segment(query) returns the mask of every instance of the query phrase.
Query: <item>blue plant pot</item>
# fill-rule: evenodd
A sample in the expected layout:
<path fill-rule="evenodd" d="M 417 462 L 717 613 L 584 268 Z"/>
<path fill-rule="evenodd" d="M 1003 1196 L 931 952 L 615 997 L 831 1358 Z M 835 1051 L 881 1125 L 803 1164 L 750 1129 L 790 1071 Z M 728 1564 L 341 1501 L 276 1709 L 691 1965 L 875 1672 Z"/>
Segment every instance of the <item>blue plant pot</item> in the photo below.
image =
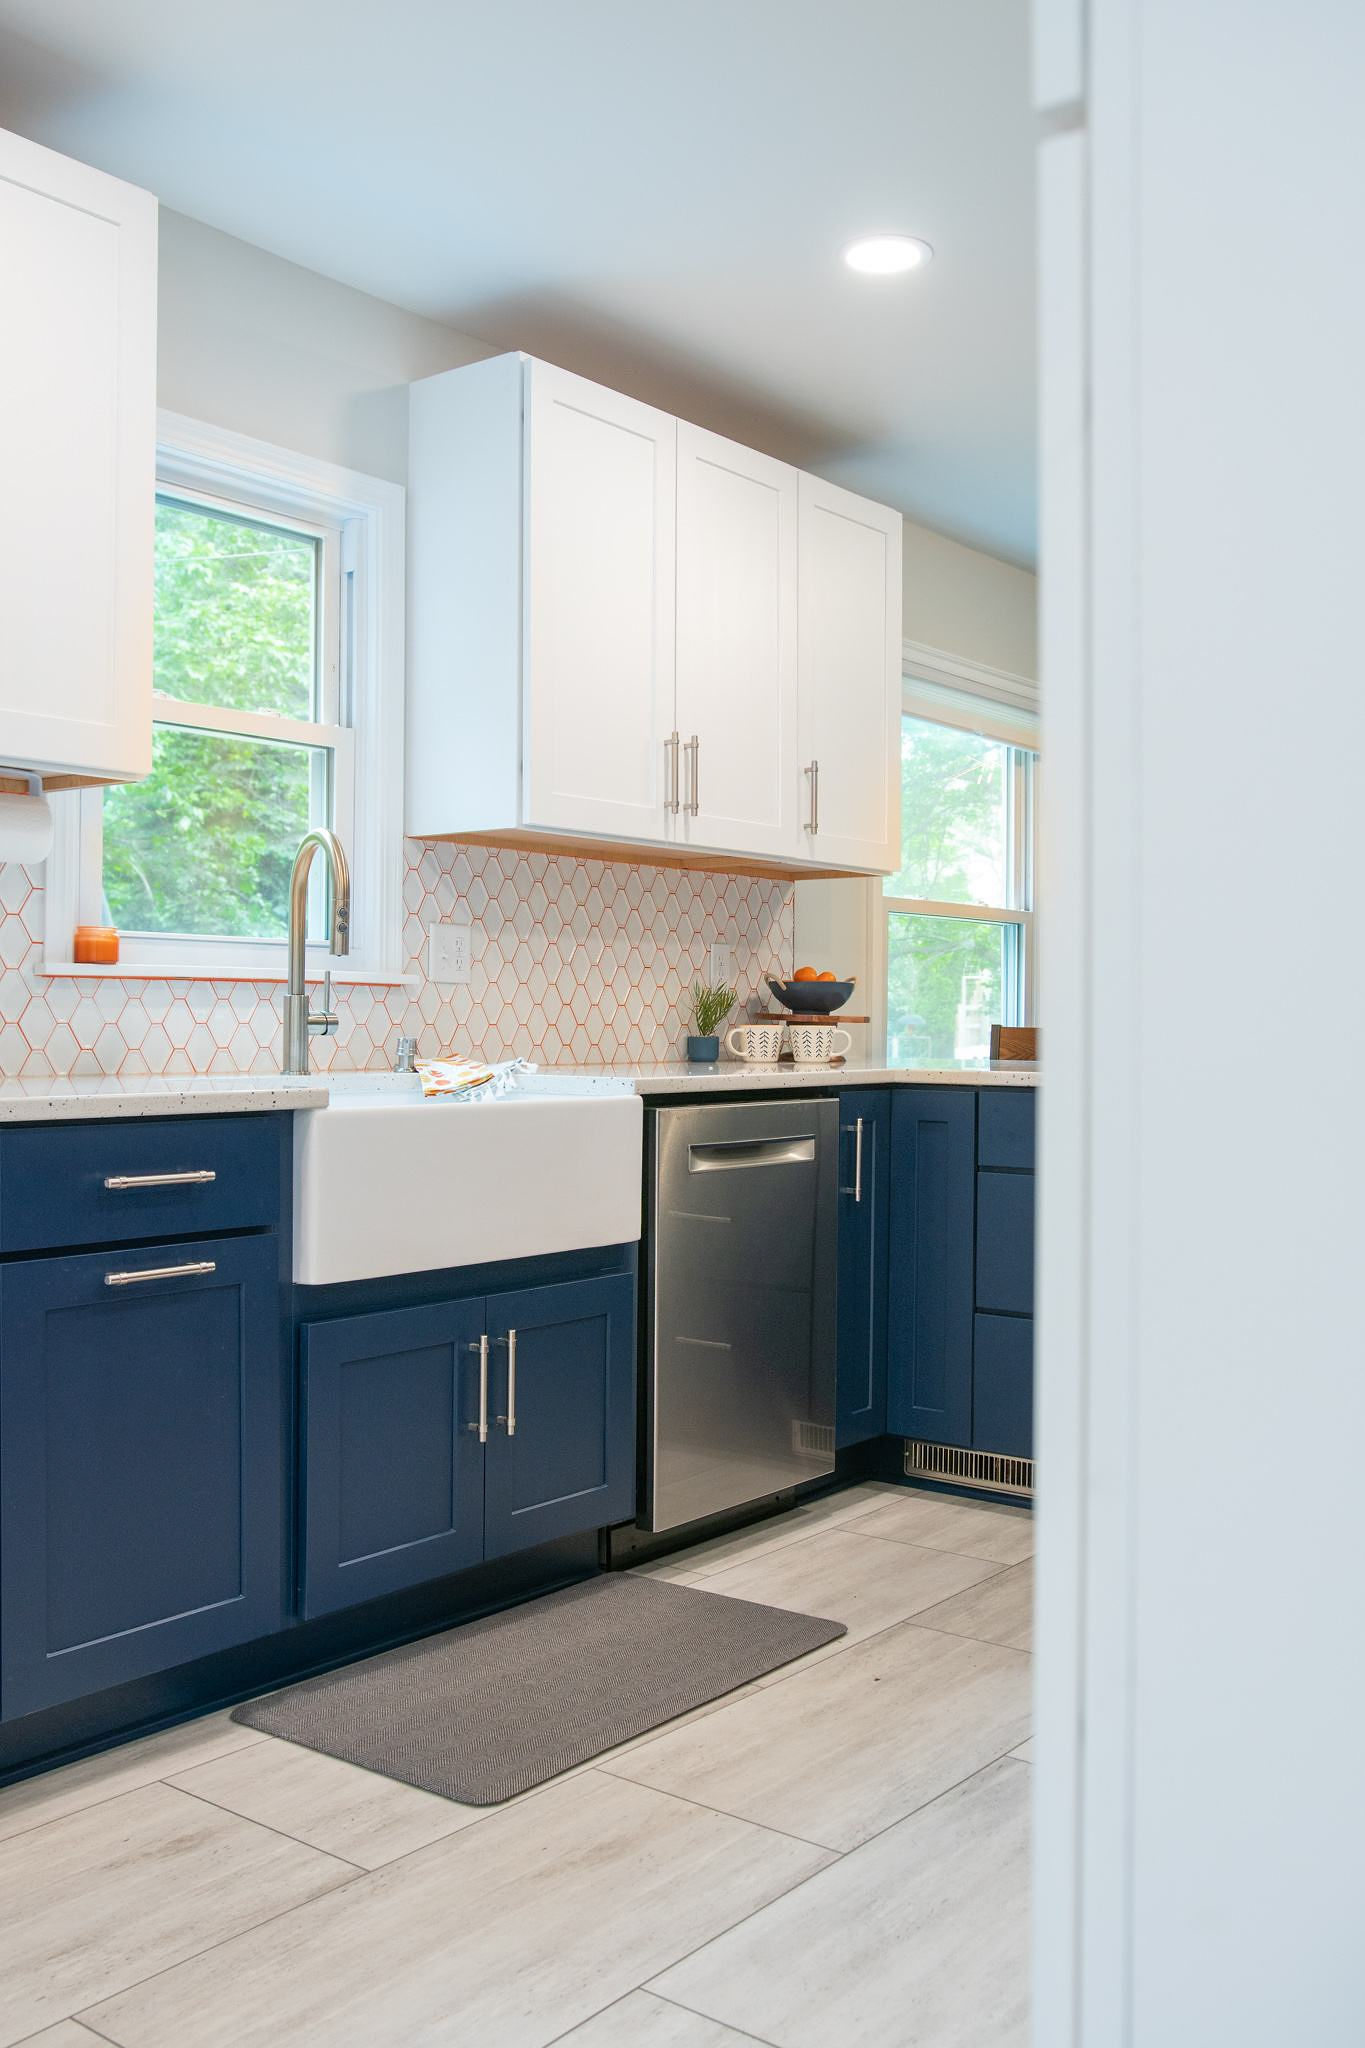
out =
<path fill-rule="evenodd" d="M 718 1035 L 701 1036 L 694 1034 L 688 1034 L 686 1044 L 688 1061 L 695 1063 L 716 1063 L 719 1059 L 720 1044 Z"/>

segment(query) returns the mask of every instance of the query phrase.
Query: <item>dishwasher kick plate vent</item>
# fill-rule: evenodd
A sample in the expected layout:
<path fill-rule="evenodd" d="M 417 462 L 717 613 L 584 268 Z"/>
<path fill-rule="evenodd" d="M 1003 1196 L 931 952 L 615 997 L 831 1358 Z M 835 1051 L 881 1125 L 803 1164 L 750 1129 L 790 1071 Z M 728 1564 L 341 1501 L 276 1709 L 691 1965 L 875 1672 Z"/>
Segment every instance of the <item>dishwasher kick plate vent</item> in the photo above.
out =
<path fill-rule="evenodd" d="M 904 1472 L 907 1477 L 934 1479 L 1031 1499 L 1034 1491 L 1034 1461 L 910 1439 L 904 1442 Z"/>

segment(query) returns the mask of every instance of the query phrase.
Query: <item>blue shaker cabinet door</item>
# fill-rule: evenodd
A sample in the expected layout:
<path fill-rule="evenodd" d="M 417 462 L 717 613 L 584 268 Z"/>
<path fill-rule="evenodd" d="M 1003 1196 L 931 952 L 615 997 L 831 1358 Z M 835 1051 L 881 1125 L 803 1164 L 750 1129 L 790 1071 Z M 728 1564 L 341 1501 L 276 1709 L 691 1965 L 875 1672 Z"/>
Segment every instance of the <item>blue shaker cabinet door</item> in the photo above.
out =
<path fill-rule="evenodd" d="M 878 1437 L 886 1432 L 886 1270 L 891 1124 L 890 1091 L 857 1089 L 846 1092 L 840 1099 L 837 1378 L 837 1445 L 841 1447 Z"/>
<path fill-rule="evenodd" d="M 635 1424 L 636 1319 L 634 1278 L 619 1275 L 547 1285 L 488 1297 L 487 1322 L 493 1362 L 494 1416 L 485 1469 L 485 1555 L 492 1560 L 543 1542 L 629 1519 L 635 1512 L 636 1439 Z"/>
<path fill-rule="evenodd" d="M 971 1442 L 977 1091 L 964 1087 L 906 1087 L 893 1093 L 890 1234 L 888 1257 L 888 1431 L 893 1434 L 960 1446 Z"/>
<path fill-rule="evenodd" d="M 301 1330 L 303 1610 L 308 1619 L 462 1570 L 482 1558 L 484 1453 L 479 1436 L 479 1342 L 484 1330 L 484 1300 L 476 1298 L 305 1323 Z"/>
<path fill-rule="evenodd" d="M 269 1234 L 18 1262 L 0 1271 L 0 1707 L 7 1720 L 147 1675 L 278 1630 L 284 1623 L 283 1364 L 279 1339 L 277 1241 Z"/>

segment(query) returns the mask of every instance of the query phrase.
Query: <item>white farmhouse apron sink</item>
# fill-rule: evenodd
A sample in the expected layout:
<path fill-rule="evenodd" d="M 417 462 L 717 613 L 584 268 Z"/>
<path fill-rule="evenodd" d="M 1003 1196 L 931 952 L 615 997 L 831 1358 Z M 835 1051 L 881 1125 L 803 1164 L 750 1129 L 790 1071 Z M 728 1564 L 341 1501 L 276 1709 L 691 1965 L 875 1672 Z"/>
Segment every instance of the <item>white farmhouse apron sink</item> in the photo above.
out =
<path fill-rule="evenodd" d="M 325 1077 L 331 1098 L 325 1107 L 296 1112 L 294 1150 L 294 1280 L 310 1286 L 636 1242 L 641 1232 L 643 1104 L 626 1081 L 527 1076 L 512 1094 L 490 1101 L 424 1100 L 410 1077 Z"/>

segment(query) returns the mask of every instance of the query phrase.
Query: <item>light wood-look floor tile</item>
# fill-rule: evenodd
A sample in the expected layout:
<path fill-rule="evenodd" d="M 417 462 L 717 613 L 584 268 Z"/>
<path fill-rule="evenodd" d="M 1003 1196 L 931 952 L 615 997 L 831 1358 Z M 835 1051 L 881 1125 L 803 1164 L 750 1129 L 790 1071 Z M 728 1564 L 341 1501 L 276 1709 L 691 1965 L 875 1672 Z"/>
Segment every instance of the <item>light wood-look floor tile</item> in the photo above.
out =
<path fill-rule="evenodd" d="M 37 2034 L 28 2036 L 18 2048 L 101 2048 L 101 2038 L 74 2020 L 63 2020 Z"/>
<path fill-rule="evenodd" d="M 585 1773 L 254 1930 L 81 2015 L 124 2048 L 423 2048 L 539 2048 L 806 1877 L 828 1861 L 822 1851 L 598 1772 Z"/>
<path fill-rule="evenodd" d="M 555 2048 L 751 2048 L 755 2036 L 739 2032 L 646 1991 L 636 1991 L 561 2038 Z"/>
<path fill-rule="evenodd" d="M 917 1618 L 923 1625 L 1028 1651 L 1033 1647 L 1032 1606 L 1033 1568 L 1032 1561 L 1000 1571 L 973 1588 L 921 1612 Z"/>
<path fill-rule="evenodd" d="M 658 1990 L 733 2027 L 751 2029 L 778 2048 L 999 2048 L 1024 2048 L 1028 2038 L 1028 1837 L 1031 1773 L 1006 1760 L 986 1769 L 656 1979 Z"/>
<path fill-rule="evenodd" d="M 839 1850 L 849 1850 L 1024 1741 L 1030 1732 L 1030 1659 L 1023 1653 L 907 1624 L 900 1625 L 602 1767 L 607 1771 Z"/>
<path fill-rule="evenodd" d="M 366 1869 L 377 1868 L 466 1826 L 487 1819 L 489 1809 L 458 1804 L 305 1747 L 268 1737 L 252 1747 L 179 1774 L 169 1782 L 187 1792 Z"/>
<path fill-rule="evenodd" d="M 644 1574 L 686 1583 L 696 1583 L 740 1561 L 747 1562 L 802 1542 L 820 1531 L 858 1521 L 895 1496 L 900 1489 L 886 1482 L 866 1482 L 808 1502 L 734 1532 L 705 1541 L 636 1568 Z"/>
<path fill-rule="evenodd" d="M 232 1721 L 226 1711 L 204 1716 L 0 1790 L 0 1840 L 104 1800 L 164 1778 L 174 1772 L 262 1741 L 261 1735 Z"/>
<path fill-rule="evenodd" d="M 773 1684 L 847 1649 L 881 1630 L 905 1620 L 994 1575 L 1001 1568 L 986 1561 L 903 1544 L 865 1540 L 857 1523 L 820 1534 L 797 1546 L 743 1562 L 706 1578 L 697 1590 L 766 1604 L 846 1623 L 847 1635 L 766 1676 L 760 1683 Z"/>
<path fill-rule="evenodd" d="M 354 1878 L 352 1867 L 157 1783 L 82 1809 L 0 1844 L 0 1915 L 6 1958 L 0 1977 L 0 2043 L 10 2044 L 248 1927 Z"/>
<path fill-rule="evenodd" d="M 1031 1737 L 1029 1740 L 1010 1752 L 1012 1757 L 1024 1763 L 1031 1764 L 1035 1761 L 1035 1738 Z"/>
<path fill-rule="evenodd" d="M 987 1559 L 1006 1565 L 1023 1562 L 1034 1554 L 1034 1529 L 1031 1509 L 1002 1502 L 972 1502 L 900 1488 L 894 1498 L 859 1519 L 859 1533 Z"/>

